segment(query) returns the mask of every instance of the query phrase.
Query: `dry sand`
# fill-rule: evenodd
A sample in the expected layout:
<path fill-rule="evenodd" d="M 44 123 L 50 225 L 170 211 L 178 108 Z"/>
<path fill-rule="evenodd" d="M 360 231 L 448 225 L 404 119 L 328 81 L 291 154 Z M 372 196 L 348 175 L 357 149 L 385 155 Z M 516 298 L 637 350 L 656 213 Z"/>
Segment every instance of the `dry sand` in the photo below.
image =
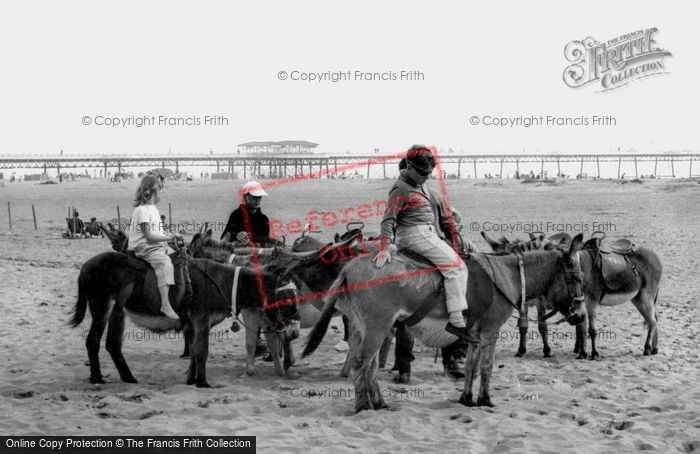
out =
<path fill-rule="evenodd" d="M 513 181 L 447 182 L 451 203 L 465 214 L 466 237 L 485 247 L 477 233 L 485 222 L 542 222 L 582 224 L 590 235 L 593 221 L 614 224 L 613 236 L 628 236 L 658 252 L 665 267 L 659 299 L 659 355 L 650 357 L 641 356 L 646 332 L 640 315 L 631 304 L 600 309 L 598 329 L 607 334 L 599 340 L 600 361 L 574 360 L 572 327 L 558 325 L 552 338 L 553 358 L 542 359 L 540 341 L 532 340 L 525 358 L 514 358 L 518 340 L 514 318 L 503 327 L 505 339 L 499 341 L 492 383 L 493 408 L 466 408 L 456 403 L 463 383 L 443 377 L 440 362 L 434 363 L 434 350 L 417 346 L 411 385 L 395 386 L 388 371 L 380 371 L 380 384 L 394 410 L 353 414 L 352 383 L 337 377 L 344 357 L 333 349 L 342 332 L 332 329 L 316 354 L 295 364 L 302 378 L 292 381 L 272 375 L 272 363 L 258 363 L 259 377 L 244 377 L 244 335 L 229 333 L 227 321 L 214 329 L 208 366 L 209 381 L 221 387 L 201 390 L 184 384 L 187 361 L 179 358 L 184 342 L 176 335 L 161 339 L 127 322 L 124 354 L 139 384 L 122 384 L 106 351 L 100 353 L 107 385 L 89 385 L 84 335 L 89 327 L 89 316 L 77 330 L 64 325 L 77 297 L 76 282 L 80 266 L 88 258 L 109 248 L 105 239 L 71 240 L 61 238 L 68 206 L 75 205 L 87 221 L 92 215 L 103 221 L 116 217 L 116 204 L 127 219 L 136 182 L 81 181 L 54 185 L 14 183 L 0 189 L 0 305 L 2 312 L 0 346 L 0 435 L 109 435 L 255 435 L 261 452 L 353 451 L 587 452 L 648 450 L 689 452 L 700 449 L 700 409 L 698 335 L 697 233 L 700 229 L 700 186 L 697 182 L 663 181 L 621 184 L 609 181 L 569 182 L 559 186 L 521 184 Z M 329 210 L 354 206 L 383 197 L 391 181 L 310 181 L 272 190 L 263 210 L 272 217 L 288 220 L 305 216 L 309 209 Z M 167 215 L 167 202 L 173 202 L 173 222 L 225 221 L 234 204 L 236 182 L 170 182 L 159 208 Z M 7 233 L 6 201 L 12 204 L 14 230 Z M 34 232 L 30 205 L 36 205 L 40 230 Z M 378 219 L 369 219 L 368 230 L 376 230 Z M 319 236 L 329 239 L 334 230 L 327 229 Z M 481 223 L 471 232 L 470 222 Z"/>

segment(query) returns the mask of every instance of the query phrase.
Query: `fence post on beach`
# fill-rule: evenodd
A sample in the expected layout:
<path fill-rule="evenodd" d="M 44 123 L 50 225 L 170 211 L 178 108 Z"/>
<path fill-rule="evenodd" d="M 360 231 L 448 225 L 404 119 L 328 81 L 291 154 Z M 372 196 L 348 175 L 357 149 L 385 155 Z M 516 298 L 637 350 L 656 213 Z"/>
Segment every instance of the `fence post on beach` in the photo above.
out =
<path fill-rule="evenodd" d="M 117 210 L 118 226 L 118 230 L 122 230 L 121 220 L 120 213 L 120 209 L 118 204 L 116 208 Z"/>
<path fill-rule="evenodd" d="M 7 203 L 8 215 L 9 229 L 11 232 L 12 228 L 11 213 L 11 205 L 9 200 Z"/>
<path fill-rule="evenodd" d="M 38 230 L 37 227 L 37 223 L 35 210 L 35 206 L 33 204 L 32 206 L 32 210 L 33 220 L 35 231 Z"/>
<path fill-rule="evenodd" d="M 370 175 L 370 163 L 368 160 L 367 167 L 367 179 L 369 179 Z"/>

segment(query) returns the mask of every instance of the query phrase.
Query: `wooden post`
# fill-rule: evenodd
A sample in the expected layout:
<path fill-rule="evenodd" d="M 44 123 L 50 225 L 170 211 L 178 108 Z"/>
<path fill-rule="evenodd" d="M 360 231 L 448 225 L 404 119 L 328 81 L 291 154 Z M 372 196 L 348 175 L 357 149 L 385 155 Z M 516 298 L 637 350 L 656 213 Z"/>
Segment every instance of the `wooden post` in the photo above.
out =
<path fill-rule="evenodd" d="M 502 179 L 503 169 L 503 164 L 504 160 L 502 158 L 500 162 L 499 179 Z"/>
<path fill-rule="evenodd" d="M 692 169 L 693 159 L 691 156 L 689 166 L 689 178 L 692 178 Z"/>
<path fill-rule="evenodd" d="M 458 168 L 457 177 L 458 179 L 461 178 L 461 158 L 459 158 L 458 161 Z"/>
<path fill-rule="evenodd" d="M 476 179 L 478 178 L 477 171 L 477 162 L 475 157 L 473 161 L 474 171 L 474 178 Z"/>
<path fill-rule="evenodd" d="M 518 178 L 520 177 L 519 162 L 518 158 L 517 160 L 516 158 L 516 171 Z"/>
<path fill-rule="evenodd" d="M 8 216 L 9 228 L 10 232 L 12 230 L 11 211 L 11 204 L 9 200 L 7 203 Z"/>
<path fill-rule="evenodd" d="M 597 166 L 597 170 L 598 178 L 600 178 L 600 170 L 599 157 L 596 157 Z"/>
<path fill-rule="evenodd" d="M 561 177 L 560 162 L 559 158 L 557 158 L 557 171 L 558 169 L 557 176 L 558 178 Z"/>
<path fill-rule="evenodd" d="M 583 159 L 582 157 L 580 166 L 580 170 L 579 174 L 582 179 L 583 177 Z"/>
<path fill-rule="evenodd" d="M 367 167 L 367 179 L 369 179 L 370 175 L 370 164 L 368 160 Z"/>
<path fill-rule="evenodd" d="M 541 166 L 541 173 L 540 171 L 541 178 L 544 178 L 544 159 L 542 159 Z"/>
<path fill-rule="evenodd" d="M 384 179 L 388 178 L 386 176 L 386 162 L 384 161 L 382 162 L 383 166 L 383 179 Z"/>
<path fill-rule="evenodd" d="M 122 230 L 122 227 L 120 213 L 120 209 L 118 205 L 117 204 L 117 209 L 118 225 L 118 229 L 121 230 Z"/>
<path fill-rule="evenodd" d="M 618 166 L 617 179 L 620 179 L 621 163 L 621 157 L 619 157 Z"/>
<path fill-rule="evenodd" d="M 320 161 L 319 164 L 319 173 L 318 178 L 321 179 L 322 177 L 323 165 L 323 161 Z"/>
<path fill-rule="evenodd" d="M 671 160 L 671 166 L 672 174 L 672 178 L 675 178 L 674 161 L 672 157 Z"/>
<path fill-rule="evenodd" d="M 654 175 L 655 179 L 657 175 L 657 173 L 658 157 L 656 158 L 655 158 Z"/>
<path fill-rule="evenodd" d="M 32 206 L 33 221 L 34 225 L 35 231 L 38 230 L 37 227 L 37 223 L 35 210 L 35 206 L 33 204 Z"/>
<path fill-rule="evenodd" d="M 635 168 L 635 178 L 638 178 L 638 170 L 637 163 L 637 159 L 635 156 L 634 160 Z"/>
<path fill-rule="evenodd" d="M 218 160 L 216 162 L 217 169 L 217 173 L 221 172 L 220 171 L 220 164 Z"/>
<path fill-rule="evenodd" d="M 336 175 L 337 173 L 337 159 L 338 158 L 334 159 L 334 171 Z"/>

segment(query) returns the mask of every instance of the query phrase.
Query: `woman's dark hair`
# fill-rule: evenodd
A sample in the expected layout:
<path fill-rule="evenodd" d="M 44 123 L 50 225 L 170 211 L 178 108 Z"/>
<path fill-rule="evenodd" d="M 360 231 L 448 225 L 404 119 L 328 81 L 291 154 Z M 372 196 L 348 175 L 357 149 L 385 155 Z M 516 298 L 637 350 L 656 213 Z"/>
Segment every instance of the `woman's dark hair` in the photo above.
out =
<path fill-rule="evenodd" d="M 435 161 L 432 150 L 424 145 L 414 145 L 408 150 L 406 159 L 408 164 L 422 172 L 431 172 L 435 167 Z"/>

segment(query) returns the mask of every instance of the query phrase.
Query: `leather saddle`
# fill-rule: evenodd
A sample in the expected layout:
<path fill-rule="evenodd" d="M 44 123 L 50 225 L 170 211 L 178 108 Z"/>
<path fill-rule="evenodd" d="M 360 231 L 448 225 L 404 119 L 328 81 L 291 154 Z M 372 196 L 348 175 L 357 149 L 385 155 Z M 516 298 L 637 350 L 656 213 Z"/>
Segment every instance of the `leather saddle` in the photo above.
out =
<path fill-rule="evenodd" d="M 638 251 L 638 246 L 628 239 L 623 238 L 609 241 L 598 238 L 593 238 L 586 243 L 585 248 L 589 248 L 596 251 L 595 265 L 601 272 L 606 287 L 613 291 L 617 290 L 636 280 L 637 276 L 636 266 L 629 259 L 629 257 L 634 255 Z"/>

